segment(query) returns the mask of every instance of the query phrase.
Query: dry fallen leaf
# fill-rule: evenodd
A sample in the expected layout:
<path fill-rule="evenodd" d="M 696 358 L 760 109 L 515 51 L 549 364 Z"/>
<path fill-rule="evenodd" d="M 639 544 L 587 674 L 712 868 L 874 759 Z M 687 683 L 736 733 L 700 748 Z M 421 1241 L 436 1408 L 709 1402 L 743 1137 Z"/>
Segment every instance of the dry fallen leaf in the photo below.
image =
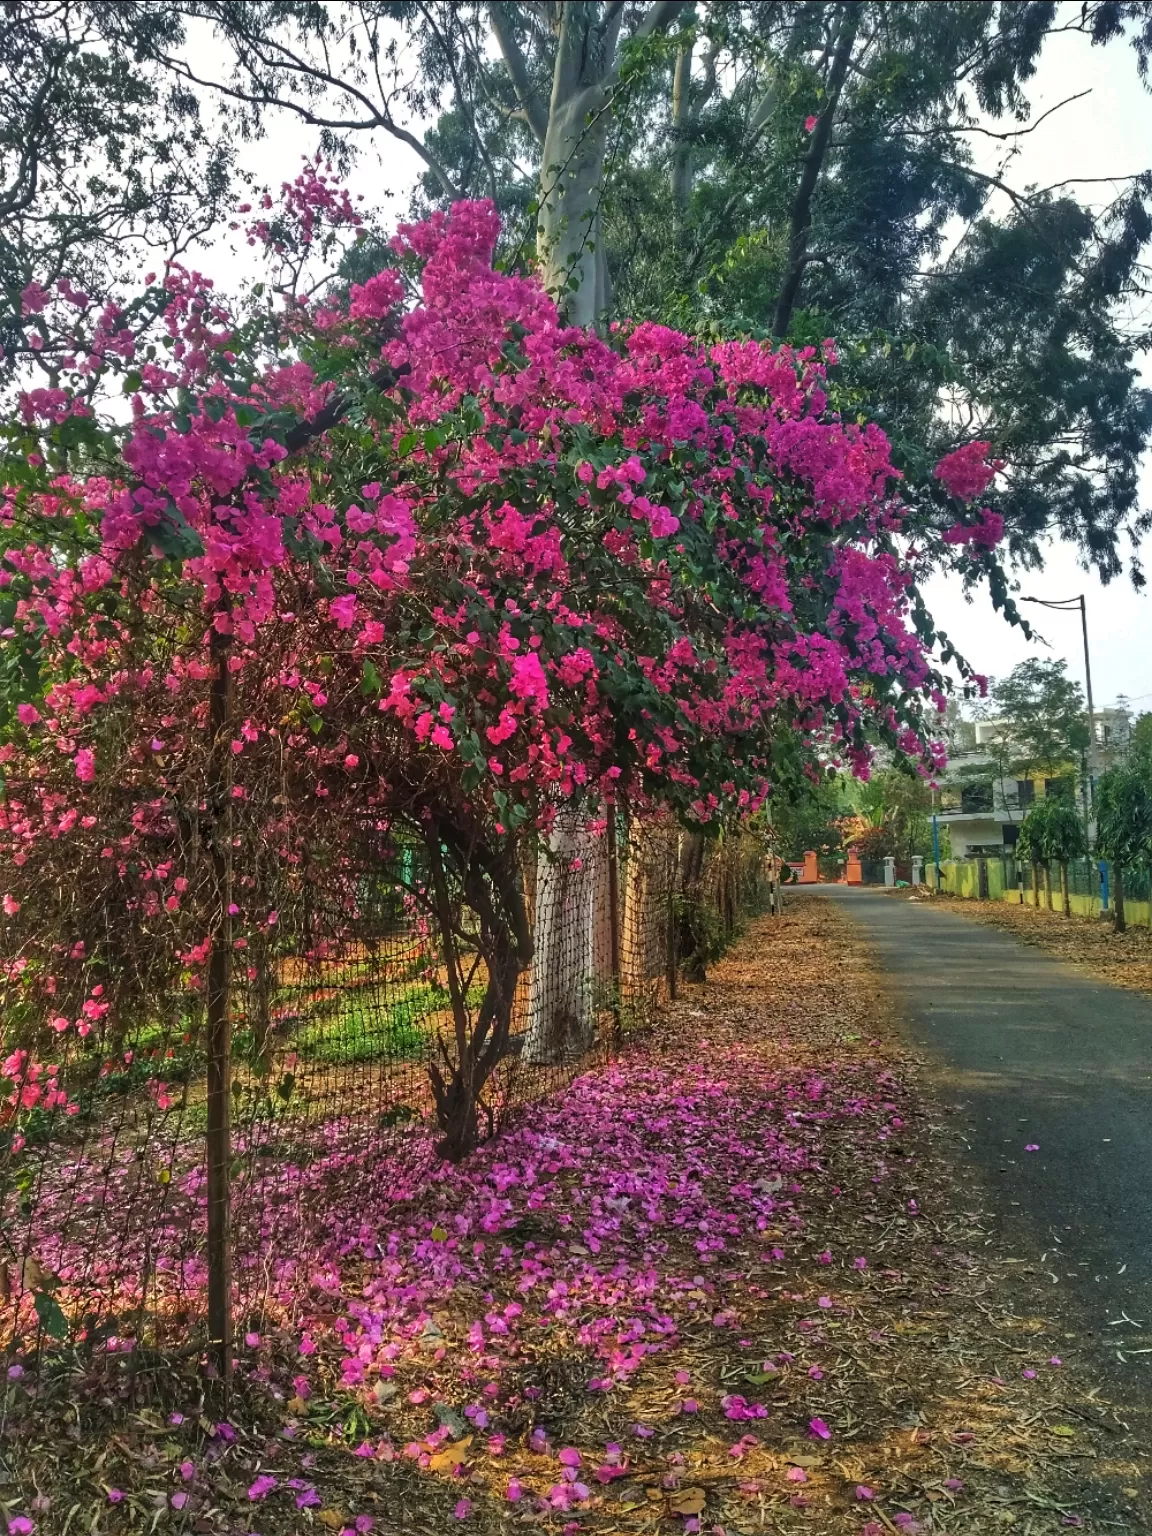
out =
<path fill-rule="evenodd" d="M 347 1521 L 344 1513 L 337 1509 L 327 1508 L 319 1511 L 318 1520 L 326 1529 L 339 1530 L 346 1528 Z"/>
<path fill-rule="evenodd" d="M 698 1515 L 702 1512 L 705 1506 L 706 1497 L 705 1490 L 699 1487 L 693 1486 L 682 1489 L 671 1495 L 669 1501 L 669 1508 L 673 1514 L 687 1517 Z"/>
<path fill-rule="evenodd" d="M 473 1440 L 473 1436 L 468 1436 L 447 1446 L 430 1458 L 429 1467 L 434 1472 L 450 1472 L 465 1461 Z"/>

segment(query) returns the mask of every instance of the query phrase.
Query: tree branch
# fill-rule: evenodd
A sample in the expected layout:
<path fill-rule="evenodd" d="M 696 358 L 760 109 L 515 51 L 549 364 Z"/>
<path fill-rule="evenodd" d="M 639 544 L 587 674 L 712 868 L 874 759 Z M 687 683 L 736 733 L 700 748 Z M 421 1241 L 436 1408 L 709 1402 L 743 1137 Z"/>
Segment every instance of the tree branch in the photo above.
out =
<path fill-rule="evenodd" d="M 261 53 L 256 38 L 232 28 L 239 63 L 260 88 L 250 91 L 199 76 L 186 61 L 165 53 L 156 53 L 157 60 L 189 82 L 251 106 L 262 107 L 274 106 L 292 112 L 311 126 L 336 129 L 382 129 L 414 151 L 437 179 L 448 197 L 456 201 L 461 194 L 444 166 L 419 138 L 395 122 L 386 105 L 377 105 L 346 76 L 311 64 L 278 44 L 274 45 L 279 57 L 270 60 Z M 343 92 L 364 107 L 364 117 L 328 117 L 261 82 L 252 64 L 243 54 L 242 47 L 247 47 L 253 59 L 265 70 L 282 70 L 307 82 Z"/>
<path fill-rule="evenodd" d="M 514 36 L 503 3 L 499 0 L 494 0 L 487 6 L 490 25 L 508 72 L 525 120 L 542 147 L 545 141 L 548 125 L 548 112 L 529 76 L 527 61 Z"/>
<path fill-rule="evenodd" d="M 634 35 L 635 40 L 639 41 L 668 28 L 684 10 L 692 4 L 692 0 L 655 0 L 641 21 Z"/>
<path fill-rule="evenodd" d="M 862 7 L 853 0 L 847 0 L 842 12 L 842 18 L 829 72 L 827 100 L 812 133 L 791 215 L 788 260 L 773 322 L 773 334 L 779 339 L 787 334 L 805 270 L 804 256 L 812 219 L 812 201 L 828 147 L 834 120 L 860 21 Z"/>

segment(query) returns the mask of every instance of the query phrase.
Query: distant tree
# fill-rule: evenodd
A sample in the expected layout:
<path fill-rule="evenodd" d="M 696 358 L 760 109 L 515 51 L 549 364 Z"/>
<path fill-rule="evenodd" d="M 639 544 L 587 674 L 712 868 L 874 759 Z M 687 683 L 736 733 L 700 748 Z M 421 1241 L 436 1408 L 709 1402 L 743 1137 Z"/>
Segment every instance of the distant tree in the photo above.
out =
<path fill-rule="evenodd" d="M 931 791 L 923 780 L 890 767 L 877 773 L 867 782 L 857 788 L 857 796 L 863 811 L 876 829 L 883 829 L 891 846 L 885 852 L 908 861 L 914 854 L 926 852 L 930 843 L 929 816 L 931 805 Z"/>
<path fill-rule="evenodd" d="M 800 776 L 772 796 L 770 807 L 773 844 L 786 861 L 797 861 L 810 849 L 822 857 L 833 857 L 843 849 L 842 827 L 853 808 L 850 792 L 840 774 L 833 774 L 816 780 Z"/>
<path fill-rule="evenodd" d="M 199 98 L 155 57 L 184 34 L 177 7 L 127 0 L 94 5 L 67 0 L 5 0 L 0 27 L 0 385 L 13 377 L 50 388 L 78 382 L 85 355 L 68 359 L 77 349 L 41 324 L 44 288 L 75 295 L 76 332 L 90 331 L 108 302 L 125 301 L 126 283 L 139 294 L 138 269 L 162 267 L 219 224 L 232 204 L 234 134 L 224 123 L 202 119 Z M 116 323 L 132 330 L 135 316 L 151 320 L 157 305 L 140 298 Z M 100 371 L 88 356 L 87 376 L 94 379 Z M 120 338 L 108 335 L 110 351 Z"/>
<path fill-rule="evenodd" d="M 1030 860 L 1044 869 L 1048 908 L 1052 909 L 1051 867 L 1054 862 L 1060 870 L 1064 914 L 1071 916 L 1068 865 L 1072 859 L 1083 857 L 1087 847 L 1083 822 L 1069 799 L 1060 795 L 1051 795 L 1037 802 L 1031 808 L 1022 825 L 1017 846 L 1019 856 Z"/>
<path fill-rule="evenodd" d="M 1067 677 L 1066 662 L 1029 657 L 991 687 L 991 712 L 1001 724 L 1001 750 L 1009 771 L 1022 775 L 1042 774 L 1051 777 L 1075 771 L 1089 745 L 1089 730 L 1083 695 L 1078 683 Z"/>
<path fill-rule="evenodd" d="M 1107 770 L 1097 781 L 1095 799 L 1097 822 L 1097 848 L 1111 863 L 1113 892 L 1113 923 L 1115 932 L 1125 932 L 1126 920 L 1124 906 L 1124 871 L 1135 865 L 1146 864 L 1152 856 L 1152 778 L 1144 764 L 1138 761 L 1130 761 Z"/>
<path fill-rule="evenodd" d="M 1140 715 L 1132 726 L 1128 746 L 1128 755 L 1130 759 L 1138 761 L 1144 765 L 1147 773 L 1152 775 L 1152 712 L 1147 712 Z"/>

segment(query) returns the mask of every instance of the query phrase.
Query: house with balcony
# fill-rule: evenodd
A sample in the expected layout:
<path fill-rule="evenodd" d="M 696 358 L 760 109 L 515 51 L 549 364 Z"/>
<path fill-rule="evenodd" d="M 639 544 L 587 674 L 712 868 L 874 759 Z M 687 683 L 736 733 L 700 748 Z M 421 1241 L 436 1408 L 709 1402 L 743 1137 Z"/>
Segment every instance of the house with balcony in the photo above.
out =
<path fill-rule="evenodd" d="M 1033 802 L 1047 795 L 1075 795 L 1083 803 L 1085 796 L 1080 774 L 1071 763 L 1066 772 L 1054 776 L 1036 775 L 1020 778 L 1007 771 L 1004 727 L 998 720 L 974 721 L 955 719 L 949 722 L 949 762 L 934 794 L 933 813 L 939 826 L 948 828 L 953 858 L 1001 857 L 1015 847 L 1020 826 Z M 1107 709 L 1093 713 L 1093 737 L 1088 757 L 1089 776 L 1093 780 L 1121 754 L 1128 738 L 1129 716 L 1125 710 Z"/>

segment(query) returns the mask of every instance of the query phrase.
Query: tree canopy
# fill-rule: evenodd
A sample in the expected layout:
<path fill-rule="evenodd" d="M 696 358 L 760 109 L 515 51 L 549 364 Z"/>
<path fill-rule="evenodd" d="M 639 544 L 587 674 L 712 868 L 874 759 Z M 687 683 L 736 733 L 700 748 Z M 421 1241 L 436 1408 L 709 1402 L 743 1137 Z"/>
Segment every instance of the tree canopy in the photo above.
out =
<path fill-rule="evenodd" d="M 1002 748 L 1011 771 L 1023 774 L 1045 773 L 1052 776 L 1077 767 L 1089 743 L 1089 731 L 1082 689 L 1067 674 L 1066 662 L 1031 657 L 1014 668 L 1006 677 L 991 684 L 991 710 L 1002 729 Z"/>
<path fill-rule="evenodd" d="M 167 6 L 18 5 L 22 58 L 46 57 L 61 12 L 78 36 L 94 35 L 114 67 L 108 121 L 95 125 L 97 144 L 137 92 L 200 143 L 211 101 L 221 107 L 229 135 L 270 133 L 278 111 L 314 125 L 328 154 L 352 154 L 365 142 L 405 144 L 426 166 L 417 201 L 425 213 L 464 197 L 491 197 L 506 220 L 501 259 L 516 264 L 538 254 L 549 285 L 581 323 L 606 314 L 815 343 L 834 334 L 841 345 L 829 385 L 839 408 L 878 421 L 888 432 L 927 553 L 991 584 L 994 599 L 1015 615 L 1004 573 L 983 542 L 960 535 L 931 467 L 948 451 L 987 441 L 1004 464 L 988 496 L 1014 558 L 1037 559 L 1045 531 L 1075 541 L 1106 577 L 1120 571 L 1123 535 L 1147 526 L 1138 502 L 1137 466 L 1152 425 L 1152 397 L 1136 383 L 1135 354 L 1148 338 L 1132 317 L 1143 290 L 1152 182 L 1146 173 L 1118 182 L 1103 208 L 1089 186 L 1020 187 L 1011 180 L 1012 150 L 1045 124 L 1028 99 L 1050 39 L 1074 30 L 1104 48 L 1135 46 L 1132 66 L 1145 72 L 1151 23 L 1147 4 L 1095 0 L 1071 10 L 1045 0 L 1008 3 L 812 0 L 780 5 L 687 3 L 520 4 L 192 0 Z M 129 166 L 184 167 L 186 143 L 145 124 L 130 138 Z M 75 145 L 87 110 L 79 79 L 68 78 L 51 133 Z M 54 194 L 25 180 L 20 197 L 46 209 Z M 1004 153 L 990 170 L 977 149 L 992 145 Z M 16 103 L 35 95 L 33 80 L 12 95 Z M 75 205 L 100 205 L 77 186 Z M 215 47 L 191 46 L 210 29 Z"/>

